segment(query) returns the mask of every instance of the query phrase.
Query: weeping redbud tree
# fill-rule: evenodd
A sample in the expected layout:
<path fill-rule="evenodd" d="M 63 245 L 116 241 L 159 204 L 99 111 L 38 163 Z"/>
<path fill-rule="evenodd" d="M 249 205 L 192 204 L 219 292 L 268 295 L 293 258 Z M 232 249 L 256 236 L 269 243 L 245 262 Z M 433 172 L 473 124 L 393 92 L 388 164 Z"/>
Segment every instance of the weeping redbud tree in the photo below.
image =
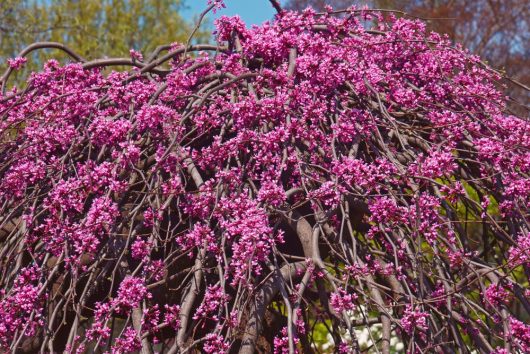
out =
<path fill-rule="evenodd" d="M 315 353 L 320 352 L 507 353 L 530 352 L 530 224 L 530 124 L 507 111 L 499 73 L 438 33 L 426 33 L 423 21 L 389 11 L 362 10 L 286 12 L 273 1 L 279 11 L 274 20 L 249 29 L 238 17 L 220 17 L 216 22 L 216 45 L 176 44 L 160 47 L 146 58 L 132 50 L 129 57 L 87 61 L 60 43 L 35 43 L 9 62 L 10 69 L 2 76 L 0 168 L 0 345 L 3 351 L 31 352 L 194 353 Z M 10 73 L 20 68 L 35 49 L 62 48 L 73 60 L 65 66 L 51 59 L 40 72 L 31 74 L 22 88 L 8 90 Z M 223 5 L 217 0 L 206 12 Z M 128 65 L 129 71 L 110 71 Z"/>

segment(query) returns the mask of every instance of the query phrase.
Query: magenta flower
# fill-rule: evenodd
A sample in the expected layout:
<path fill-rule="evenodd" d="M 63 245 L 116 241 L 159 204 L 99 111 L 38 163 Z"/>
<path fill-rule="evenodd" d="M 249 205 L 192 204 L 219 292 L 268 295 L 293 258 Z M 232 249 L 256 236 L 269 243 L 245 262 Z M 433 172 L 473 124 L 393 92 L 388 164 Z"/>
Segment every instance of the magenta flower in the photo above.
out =
<path fill-rule="evenodd" d="M 27 58 L 23 57 L 15 57 L 17 58 L 9 59 L 8 60 L 8 64 L 11 69 L 16 70 L 20 70 L 27 62 Z"/>

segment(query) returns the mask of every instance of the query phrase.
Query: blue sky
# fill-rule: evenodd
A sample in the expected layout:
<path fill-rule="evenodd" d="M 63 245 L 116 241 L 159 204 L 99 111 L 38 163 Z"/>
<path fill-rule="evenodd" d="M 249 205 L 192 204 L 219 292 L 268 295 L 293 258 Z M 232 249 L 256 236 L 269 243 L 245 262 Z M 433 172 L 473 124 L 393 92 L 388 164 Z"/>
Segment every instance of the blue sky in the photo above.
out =
<path fill-rule="evenodd" d="M 274 8 L 271 5 L 268 0 L 225 0 L 226 8 L 218 11 L 216 15 L 210 14 L 209 16 L 210 20 L 218 17 L 224 15 L 230 16 L 238 14 L 248 26 L 255 24 L 259 24 L 270 19 L 274 16 L 275 12 Z M 199 15 L 207 6 L 207 0 L 188 0 L 184 1 L 186 8 L 181 14 L 186 18 L 192 18 Z"/>

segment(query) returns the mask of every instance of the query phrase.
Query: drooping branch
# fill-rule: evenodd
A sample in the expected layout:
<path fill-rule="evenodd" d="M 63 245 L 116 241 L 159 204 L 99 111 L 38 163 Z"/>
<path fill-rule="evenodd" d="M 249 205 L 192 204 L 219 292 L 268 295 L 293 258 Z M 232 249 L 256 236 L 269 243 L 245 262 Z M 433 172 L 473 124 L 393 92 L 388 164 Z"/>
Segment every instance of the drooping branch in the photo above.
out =
<path fill-rule="evenodd" d="M 17 57 L 24 58 L 28 56 L 31 52 L 42 49 L 58 49 L 64 52 L 77 62 L 81 62 L 82 63 L 86 62 L 86 59 L 76 53 L 72 49 L 65 45 L 61 43 L 55 42 L 37 42 L 30 45 L 25 48 L 19 53 Z M 0 79 L 1 87 L 1 91 L 4 96 L 5 93 L 7 82 L 9 78 L 13 71 L 14 68 L 8 67 Z"/>

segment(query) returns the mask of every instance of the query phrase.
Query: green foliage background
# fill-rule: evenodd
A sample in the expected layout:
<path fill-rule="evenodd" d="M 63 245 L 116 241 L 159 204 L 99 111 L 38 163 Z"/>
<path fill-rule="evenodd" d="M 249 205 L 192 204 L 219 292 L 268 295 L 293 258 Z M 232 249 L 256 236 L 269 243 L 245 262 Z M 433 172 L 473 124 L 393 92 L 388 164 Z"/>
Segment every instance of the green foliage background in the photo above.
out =
<path fill-rule="evenodd" d="M 4 69 L 8 58 L 13 57 L 29 44 L 38 41 L 54 41 L 66 44 L 79 54 L 87 59 L 107 57 L 128 57 L 128 53 L 131 48 L 147 53 L 159 45 L 186 41 L 194 25 L 192 19 L 184 19 L 179 13 L 185 5 L 182 0 L 0 0 L 0 69 Z M 62 53 L 54 50 L 38 51 L 29 59 L 26 71 L 35 70 L 47 59 L 52 58 L 62 59 L 67 57 Z M 194 36 L 197 41 L 206 40 L 208 35 L 205 30 Z"/>

